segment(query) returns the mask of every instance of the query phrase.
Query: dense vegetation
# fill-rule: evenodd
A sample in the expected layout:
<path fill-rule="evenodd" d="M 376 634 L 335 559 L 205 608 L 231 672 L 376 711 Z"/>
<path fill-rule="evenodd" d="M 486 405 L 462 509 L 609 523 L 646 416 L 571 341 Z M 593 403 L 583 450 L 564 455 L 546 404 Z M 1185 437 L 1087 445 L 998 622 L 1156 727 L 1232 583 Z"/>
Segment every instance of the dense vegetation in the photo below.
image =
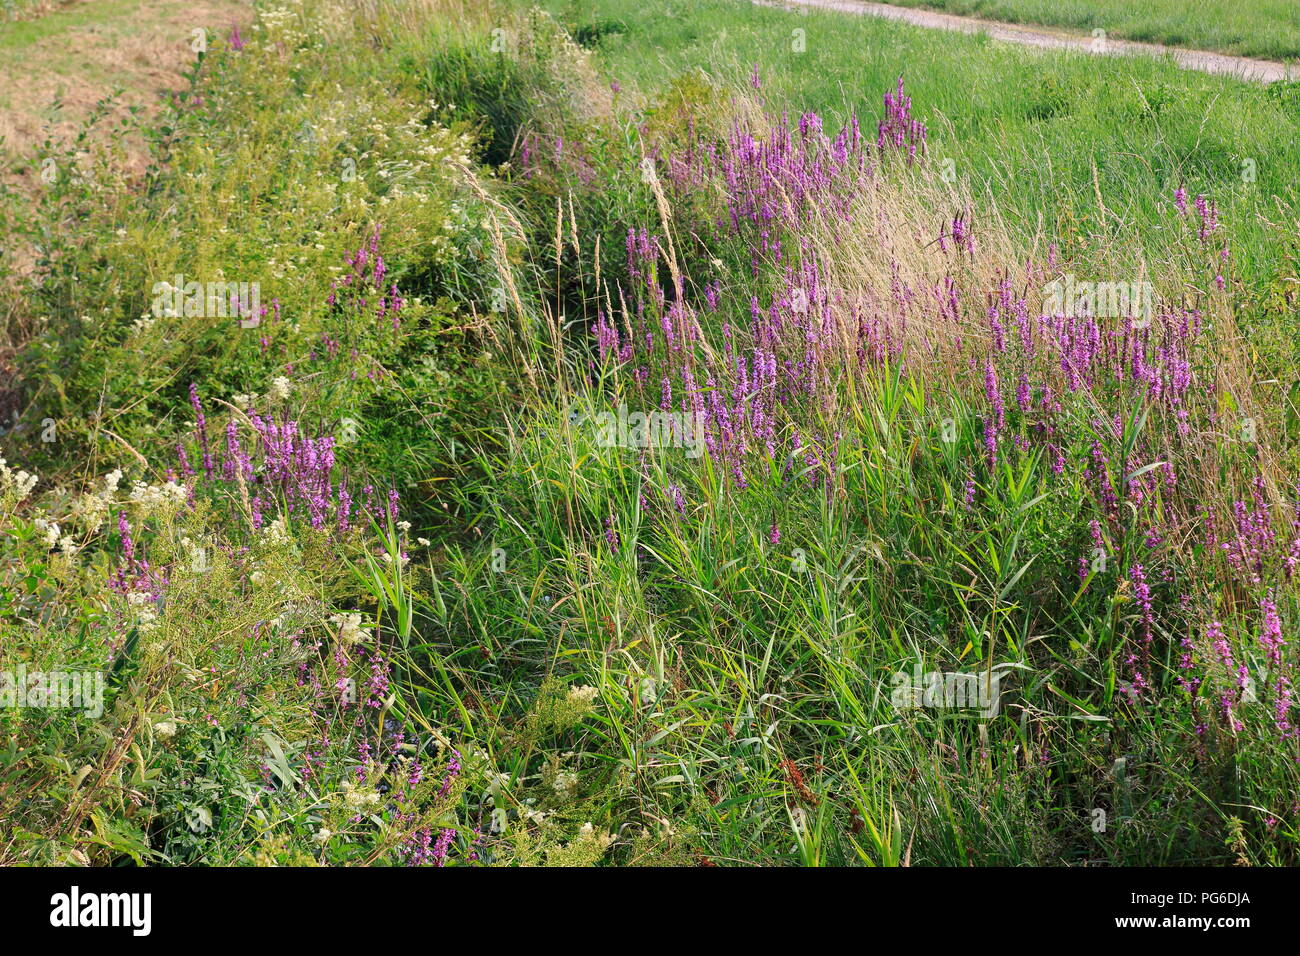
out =
<path fill-rule="evenodd" d="M 152 161 L 143 183 L 120 174 L 108 136 L 32 156 L 29 168 L 57 171 L 33 197 L 15 190 L 3 205 L 11 244 L 2 308 L 17 373 L 0 394 L 0 673 L 100 675 L 103 708 L 0 701 L 0 862 L 169 864 L 1289 864 L 1297 861 L 1295 650 L 1300 521 L 1295 452 L 1296 91 L 1195 76 L 1155 62 L 1036 56 L 874 21 L 710 2 L 658 11 L 622 0 L 530 7 L 445 0 L 294 0 L 259 7 L 253 27 L 214 39 L 165 115 L 147 126 Z M 974 696 L 954 702 L 951 674 Z"/>

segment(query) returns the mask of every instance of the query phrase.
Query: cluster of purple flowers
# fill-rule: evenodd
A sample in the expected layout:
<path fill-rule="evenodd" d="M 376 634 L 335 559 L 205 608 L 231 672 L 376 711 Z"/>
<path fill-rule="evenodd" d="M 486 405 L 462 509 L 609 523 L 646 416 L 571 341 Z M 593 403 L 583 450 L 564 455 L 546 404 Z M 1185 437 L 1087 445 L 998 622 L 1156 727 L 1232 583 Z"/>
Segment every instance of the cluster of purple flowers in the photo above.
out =
<path fill-rule="evenodd" d="M 375 323 L 390 322 L 394 333 L 401 328 L 401 312 L 406 303 L 399 291 L 396 283 L 387 281 L 387 266 L 379 250 L 381 228 L 377 223 L 368 241 L 363 243 L 356 252 L 345 259 L 350 270 L 340 279 L 334 281 L 325 302 L 332 307 L 340 307 L 349 313 L 349 318 L 364 318 L 373 312 Z"/>
<path fill-rule="evenodd" d="M 311 436 L 295 420 L 249 409 L 248 418 L 252 426 L 251 442 L 241 441 L 239 423 L 233 417 L 225 427 L 224 453 L 219 460 L 213 456 L 208 439 L 207 421 L 196 385 L 191 385 L 191 401 L 196 413 L 196 437 L 204 465 L 204 478 L 215 481 L 237 482 L 249 488 L 253 527 L 256 531 L 264 525 L 266 511 L 281 501 L 287 514 L 303 515 L 313 528 L 320 529 L 333 525 L 339 532 L 347 532 L 362 518 L 384 525 L 397 519 L 398 499 L 394 489 L 385 496 L 368 483 L 355 496 L 344 480 L 336 480 L 336 439 L 331 435 Z M 179 469 L 183 476 L 195 475 L 183 445 L 178 447 Z"/>
<path fill-rule="evenodd" d="M 1147 555 L 1129 564 L 1128 577 L 1138 609 L 1136 632 L 1126 658 L 1128 695 L 1136 704 L 1160 683 L 1157 622 L 1171 571 L 1162 548 L 1194 538 L 1196 516 L 1180 490 L 1198 478 L 1179 474 L 1218 419 L 1215 377 L 1202 375 L 1204 306 L 1158 300 L 1147 283 L 1092 283 L 1086 300 L 1053 297 L 1040 306 L 1028 290 L 1048 288 L 1062 271 L 1054 244 L 1043 261 L 1004 271 L 993 289 L 972 287 L 966 259 L 975 253 L 973 210 L 961 209 L 941 226 L 935 243 L 950 265 L 941 276 L 919 279 L 895 261 L 887 281 L 863 288 L 838 283 L 836 254 L 812 245 L 852 223 L 885 160 L 864 143 L 855 117 L 832 137 L 815 114 L 804 113 L 793 125 L 785 114 L 758 129 L 739 122 L 725 138 L 709 142 L 690 129 L 687 146 L 665 158 L 669 184 L 684 206 L 701 195 L 720 195 L 722 210 L 711 217 L 712 241 L 739 254 L 770 293 L 748 297 L 748 321 L 741 320 L 725 286 L 712 279 L 702 288 L 705 306 L 697 311 L 674 257 L 647 228 L 628 228 L 626 251 L 631 286 L 617 317 L 599 312 L 594 334 L 601 363 L 622 368 L 650 406 L 681 411 L 702 423 L 707 452 L 738 490 L 748 486 L 747 469 L 782 461 L 781 475 L 831 485 L 841 437 L 835 423 L 846 380 L 925 359 L 946 371 L 956 391 L 982 397 L 982 448 L 968 450 L 992 471 L 1011 450 L 1042 453 L 1053 476 L 1082 485 L 1095 499 L 1098 516 L 1089 527 L 1094 552 L 1125 551 L 1130 526 Z M 1236 503 L 1220 542 L 1209 519 L 1206 542 L 1245 583 L 1257 588 L 1300 567 L 1300 503 L 1293 519 L 1294 540 L 1279 546 L 1261 484 L 1251 505 Z M 925 133 L 901 84 L 887 95 L 875 147 L 914 159 L 924 155 Z M 1199 241 L 1207 244 L 1220 227 L 1214 202 L 1202 194 L 1191 203 L 1181 186 L 1173 203 L 1183 217 L 1194 207 Z M 1205 682 L 1191 635 L 1182 640 L 1176 680 L 1194 695 Z M 1290 734 L 1291 683 L 1282 673 L 1273 684 L 1279 730 Z M 1215 623 L 1215 651 L 1242 687 L 1248 673 Z M 1265 612 L 1266 645 L 1282 667 L 1276 609 Z M 1152 409 L 1160 425 L 1135 429 L 1126 426 L 1133 408 Z M 973 511 L 978 487 L 972 470 L 962 490 L 962 506 Z M 1221 702 L 1225 721 L 1237 722 L 1241 689 Z M 668 508 L 684 513 L 681 490 L 672 484 L 663 495 Z M 1090 563 L 1081 556 L 1078 579 L 1087 587 Z M 781 539 L 774 522 L 768 540 Z"/>
<path fill-rule="evenodd" d="M 909 164 L 915 162 L 918 151 L 924 156 L 926 145 L 926 125 L 911 116 L 911 97 L 905 94 L 903 77 L 899 77 L 896 91 L 884 93 L 885 114 L 878 124 L 877 146 L 883 151 L 891 147 L 906 153 Z"/>

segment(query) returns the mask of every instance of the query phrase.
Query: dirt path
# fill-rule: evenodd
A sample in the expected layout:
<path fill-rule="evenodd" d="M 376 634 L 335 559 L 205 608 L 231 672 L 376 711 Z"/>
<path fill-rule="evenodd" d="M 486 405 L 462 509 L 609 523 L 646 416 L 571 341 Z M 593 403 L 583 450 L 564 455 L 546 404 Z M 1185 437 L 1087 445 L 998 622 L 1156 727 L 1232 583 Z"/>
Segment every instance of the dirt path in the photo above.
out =
<path fill-rule="evenodd" d="M 150 112 L 158 106 L 160 94 L 182 86 L 182 74 L 194 63 L 194 31 L 202 27 L 214 36 L 229 30 L 233 22 L 249 23 L 251 6 L 248 0 L 65 0 L 32 8 L 27 19 L 0 24 L 0 161 L 29 160 L 35 147 L 48 136 L 69 143 L 99 101 L 121 89 L 112 117 L 122 117 L 131 106 Z M 136 150 L 127 167 L 143 165 L 143 152 Z M 19 186 L 30 185 L 31 169 L 18 176 Z"/>
<path fill-rule="evenodd" d="M 195 62 L 194 31 L 203 28 L 214 37 L 225 34 L 236 21 L 246 26 L 252 17 L 250 0 L 47 0 L 21 7 L 21 19 L 0 21 L 0 185 L 14 189 L 20 200 L 34 200 L 44 188 L 36 152 L 47 137 L 64 147 L 71 146 L 100 101 L 118 93 L 104 121 L 83 144 L 88 151 L 117 142 L 121 150 L 112 154 L 112 168 L 133 181 L 145 168 L 149 157 L 142 136 L 132 131 L 116 141 L 114 127 L 134 108 L 148 118 L 158 109 L 166 92 L 184 86 L 183 74 Z M 0 303 L 0 406 L 4 405 L 5 387 L 17 379 L 12 357 L 35 330 L 34 316 L 16 310 L 16 299 Z M 11 236 L 0 234 L 0 256 L 6 259 L 1 273 L 9 283 L 30 271 L 35 250 Z"/>
<path fill-rule="evenodd" d="M 775 6 L 807 6 L 890 19 L 930 28 L 970 33 L 985 33 L 995 40 L 1048 49 L 1061 49 L 1104 55 L 1123 55 L 1170 56 L 1182 68 L 1267 83 L 1300 78 L 1300 68 L 1277 62 L 1105 37 L 1099 39 L 1037 27 L 1023 26 L 859 0 L 786 0 L 779 2 L 754 1 Z"/>

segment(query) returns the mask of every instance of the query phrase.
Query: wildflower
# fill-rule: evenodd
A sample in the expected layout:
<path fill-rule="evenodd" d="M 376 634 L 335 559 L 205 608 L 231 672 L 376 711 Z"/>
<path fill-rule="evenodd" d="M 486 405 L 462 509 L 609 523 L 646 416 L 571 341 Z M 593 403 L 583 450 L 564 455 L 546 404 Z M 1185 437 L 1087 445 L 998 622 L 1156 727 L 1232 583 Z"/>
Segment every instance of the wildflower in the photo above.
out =
<path fill-rule="evenodd" d="M 272 381 L 270 390 L 268 394 L 273 401 L 284 401 L 289 397 L 291 390 L 292 384 L 290 379 L 284 376 L 279 376 Z"/>
<path fill-rule="evenodd" d="M 1017 404 L 1022 412 L 1029 412 L 1031 405 L 1031 392 L 1027 373 L 1022 372 L 1017 385 L 1016 396 Z"/>
<path fill-rule="evenodd" d="M 1281 649 L 1285 644 L 1282 635 L 1281 624 L 1276 605 L 1271 598 L 1265 597 L 1261 602 L 1261 607 L 1264 612 L 1264 623 L 1259 638 L 1259 642 L 1266 652 L 1271 667 L 1278 668 L 1281 663 Z"/>
<path fill-rule="evenodd" d="M 21 501 L 28 497 L 38 480 L 38 476 L 24 470 L 12 471 L 7 465 L 4 458 L 0 456 L 0 491 L 10 488 L 14 491 L 16 500 Z"/>
<path fill-rule="evenodd" d="M 35 528 L 42 533 L 42 539 L 47 548 L 54 548 L 57 544 L 60 537 L 60 530 L 57 523 L 49 522 L 43 518 L 36 518 L 33 523 Z"/>
<path fill-rule="evenodd" d="M 1194 666 L 1194 643 L 1190 633 L 1181 638 L 1180 645 L 1182 652 L 1179 661 L 1179 668 L 1181 672 L 1177 680 L 1178 684 L 1185 690 L 1194 697 L 1201 684 L 1201 679 L 1189 676 Z"/>
<path fill-rule="evenodd" d="M 997 430 L 1000 432 L 1005 425 L 1005 408 L 999 387 L 998 377 L 990 359 L 986 360 L 984 384 L 985 394 L 993 411 Z"/>
<path fill-rule="evenodd" d="M 362 617 L 360 613 L 347 612 L 332 615 L 330 619 L 339 629 L 338 637 L 345 645 L 352 645 L 364 642 L 368 639 L 367 629 L 361 627 Z"/>
<path fill-rule="evenodd" d="M 453 748 L 446 772 L 438 793 L 439 799 L 445 799 L 450 793 L 453 782 L 460 776 L 462 770 L 461 755 L 459 751 Z"/>
<path fill-rule="evenodd" d="M 381 799 L 380 795 L 377 791 L 367 788 L 359 788 L 350 781 L 346 781 L 343 785 L 343 797 L 345 805 L 351 809 L 359 811 L 364 809 L 378 806 Z"/>
<path fill-rule="evenodd" d="M 451 828 L 443 828 L 441 831 L 437 840 L 433 847 L 431 855 L 434 862 L 435 866 L 441 867 L 445 865 L 445 861 L 449 851 L 451 843 L 456 835 L 455 829 Z"/>
<path fill-rule="evenodd" d="M 199 442 L 205 474 L 210 479 L 213 471 L 213 462 L 208 443 L 206 428 L 206 416 L 199 397 L 196 383 L 191 383 L 189 390 L 191 405 L 195 412 L 196 420 L 196 431 Z"/>
<path fill-rule="evenodd" d="M 1217 207 L 1215 203 L 1203 195 L 1197 195 L 1194 204 L 1200 221 L 1198 228 L 1198 237 L 1203 243 L 1210 234 L 1216 231 L 1219 226 Z"/>
<path fill-rule="evenodd" d="M 578 779 L 576 773 L 569 771 L 560 771 L 554 778 L 552 786 L 557 795 L 561 797 L 567 797 L 576 791 L 578 784 Z"/>
<path fill-rule="evenodd" d="M 996 466 L 998 458 L 997 454 L 998 442 L 998 430 L 994 421 L 990 420 L 985 420 L 984 427 L 984 443 L 987 454 L 988 467 L 991 469 Z"/>
<path fill-rule="evenodd" d="M 586 821 L 580 829 L 578 836 L 579 840 L 585 842 L 596 843 L 600 845 L 602 850 L 607 847 L 613 840 L 612 835 L 606 833 L 596 834 L 592 823 Z"/>
<path fill-rule="evenodd" d="M 273 544 L 288 544 L 289 538 L 285 520 L 283 516 L 279 516 L 267 526 L 265 534 L 268 540 Z"/>

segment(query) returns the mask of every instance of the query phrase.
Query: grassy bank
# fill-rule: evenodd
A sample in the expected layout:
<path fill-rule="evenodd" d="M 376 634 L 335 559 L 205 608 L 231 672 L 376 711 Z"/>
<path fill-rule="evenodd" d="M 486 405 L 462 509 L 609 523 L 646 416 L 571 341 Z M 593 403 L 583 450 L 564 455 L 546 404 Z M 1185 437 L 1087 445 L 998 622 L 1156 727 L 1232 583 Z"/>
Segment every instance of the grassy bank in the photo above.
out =
<path fill-rule="evenodd" d="M 214 43 L 169 113 L 147 131 L 153 158 L 143 188 L 107 177 L 93 154 L 52 153 L 59 175 L 33 204 L 11 196 L 8 219 L 36 254 L 34 272 L 8 275 L 4 314 L 25 317 L 0 471 L 0 672 L 100 675 L 96 707 L 6 700 L 0 710 L 0 860 L 29 863 L 870 865 L 1291 864 L 1297 859 L 1295 651 L 1300 514 L 1285 393 L 1295 369 L 1276 331 L 1291 319 L 1293 182 L 1263 166 L 1248 190 L 1198 150 L 1279 147 L 1294 107 L 1286 98 L 1147 65 L 1043 60 L 885 24 L 705 3 L 659 18 L 614 2 L 546 11 L 445 0 L 306 1 L 261 9 L 253 26 Z M 1036 70 L 1058 71 L 1069 92 L 1058 111 L 1030 112 Z M 1104 111 L 1127 98 L 1128 126 Z"/>
<path fill-rule="evenodd" d="M 1057 241 L 1072 252 L 1120 248 L 1122 255 L 1158 257 L 1168 248 L 1162 215 L 1176 186 L 1215 195 L 1224 213 L 1239 269 L 1249 288 L 1275 274 L 1278 243 L 1285 233 L 1268 227 L 1294 221 L 1300 153 L 1296 133 L 1300 110 L 1294 88 L 1265 87 L 1182 71 L 1170 64 L 1142 59 L 1100 59 L 1082 54 L 1047 53 L 991 43 L 985 37 L 956 35 L 828 11 L 789 11 L 721 0 L 661 8 L 615 0 L 556 1 L 545 4 L 577 37 L 599 54 L 611 77 L 653 94 L 662 93 L 687 71 L 704 70 L 719 80 L 743 86 L 755 65 L 763 76 L 764 96 L 774 109 L 815 110 L 837 124 L 876 101 L 878 92 L 904 77 L 929 129 L 931 158 L 977 193 L 996 201 L 1011 230 L 1031 242 Z"/>
<path fill-rule="evenodd" d="M 1231 252 L 1230 272 L 1237 323 L 1248 330 L 1262 380 L 1280 380 L 1271 402 L 1286 406 L 1299 359 L 1289 330 L 1297 315 L 1293 292 L 1300 254 L 1295 227 L 1300 215 L 1300 98 L 1294 85 L 1266 87 L 1192 73 L 1143 58 L 1106 58 L 1035 51 L 858 16 L 813 10 L 788 11 L 720 0 L 660 7 L 616 0 L 555 0 L 543 4 L 598 57 L 608 77 L 655 98 L 671 98 L 697 71 L 722 84 L 743 89 L 756 67 L 762 77 L 761 99 L 770 110 L 817 111 L 830 124 L 844 123 L 854 109 L 868 116 L 880 92 L 904 77 L 928 131 L 929 160 L 956 187 L 995 206 L 1003 228 L 1025 248 L 1043 256 L 1049 243 L 1082 268 L 1113 277 L 1158 272 L 1177 257 L 1178 232 L 1170 230 L 1170 197 L 1176 188 L 1212 196 L 1223 215 L 1220 237 Z M 955 211 L 943 205 L 929 213 L 936 224 Z"/>

